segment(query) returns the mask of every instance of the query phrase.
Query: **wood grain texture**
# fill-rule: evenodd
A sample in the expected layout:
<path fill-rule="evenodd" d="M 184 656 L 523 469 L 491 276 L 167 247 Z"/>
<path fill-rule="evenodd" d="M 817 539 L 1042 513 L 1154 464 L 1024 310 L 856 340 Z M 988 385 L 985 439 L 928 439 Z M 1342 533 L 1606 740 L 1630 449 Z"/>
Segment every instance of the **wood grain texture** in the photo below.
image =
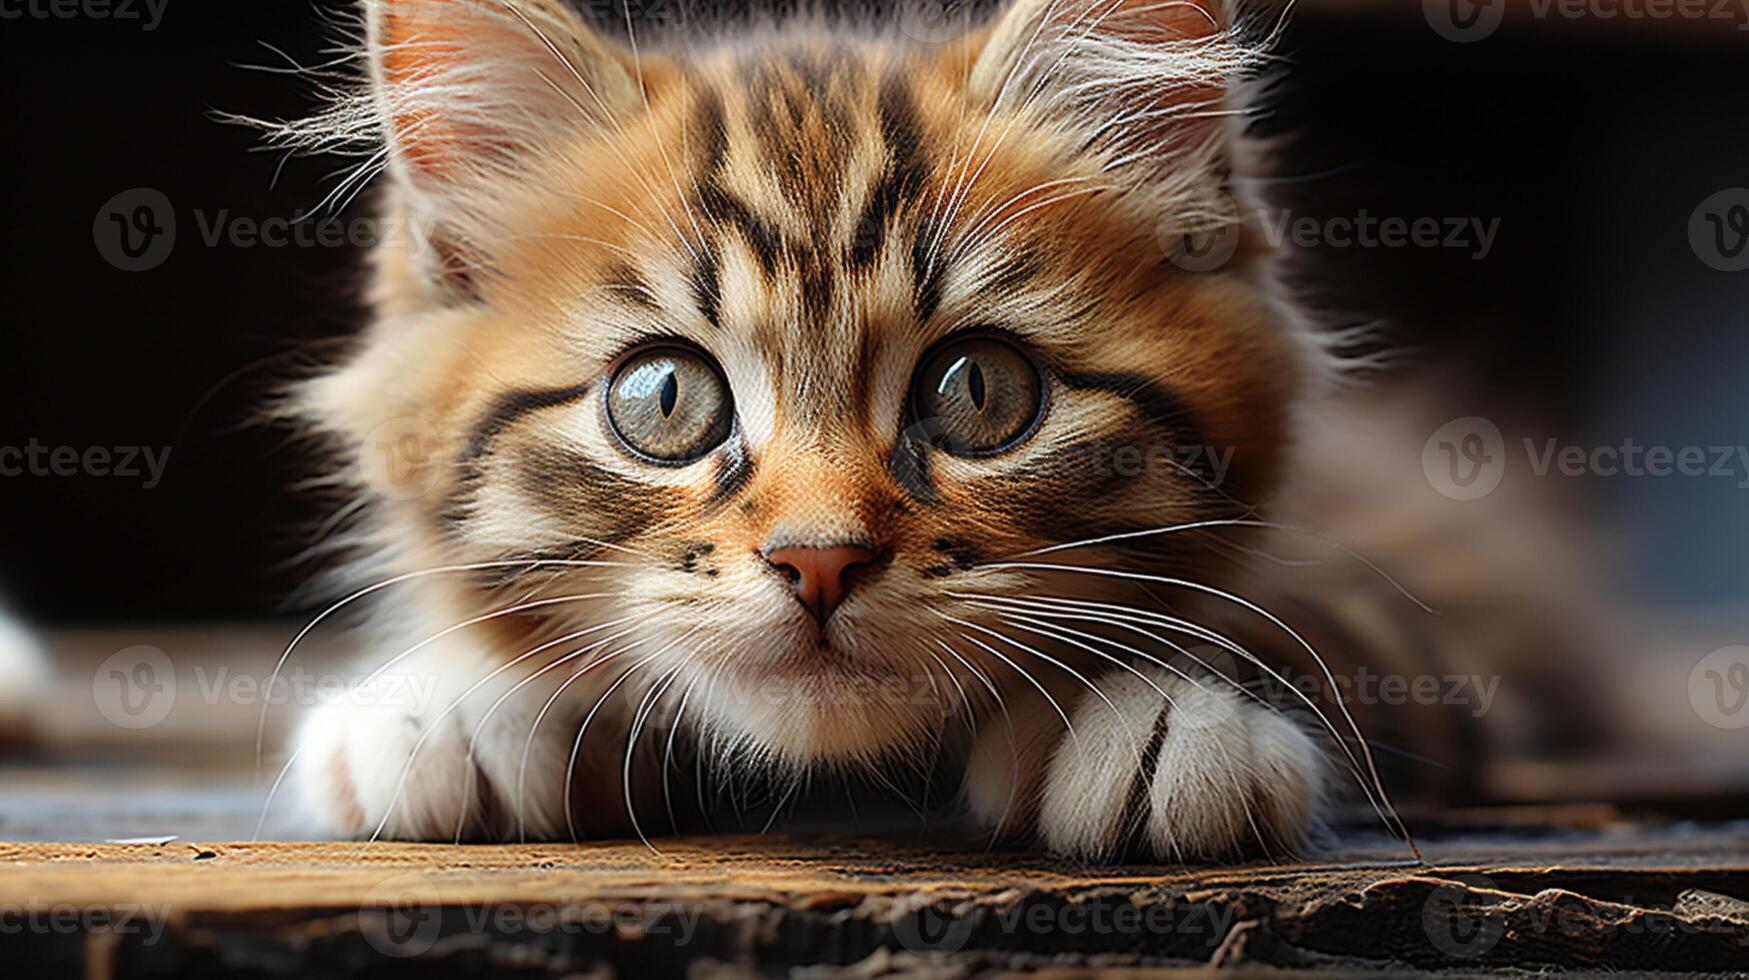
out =
<path fill-rule="evenodd" d="M 1427 864 L 1415 864 L 1389 841 L 1355 841 L 1323 862 L 1210 869 L 1131 867 L 1095 871 L 1028 856 L 834 838 L 730 837 L 662 840 L 659 855 L 639 844 L 460 846 L 326 844 L 0 845 L 0 901 L 19 928 L 0 936 L 11 966 L 112 977 L 407 975 L 462 969 L 500 976 L 753 976 L 810 968 L 810 975 L 980 975 L 991 971 L 1107 967 L 1174 969 L 1208 965 L 1386 971 L 1577 968 L 1749 972 L 1749 836 L 1743 827 L 1619 827 L 1528 838 L 1503 833 L 1456 836 L 1424 846 Z M 56 911 L 78 929 L 47 925 Z"/>

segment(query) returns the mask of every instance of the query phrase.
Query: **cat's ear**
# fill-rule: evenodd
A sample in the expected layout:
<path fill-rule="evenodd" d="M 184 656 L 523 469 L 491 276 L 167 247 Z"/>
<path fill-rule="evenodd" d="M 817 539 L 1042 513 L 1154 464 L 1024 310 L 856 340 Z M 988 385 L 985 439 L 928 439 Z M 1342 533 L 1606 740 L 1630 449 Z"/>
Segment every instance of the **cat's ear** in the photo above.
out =
<path fill-rule="evenodd" d="M 1072 135 L 1079 146 L 1101 155 L 1109 170 L 1150 180 L 1184 181 L 1186 165 L 1219 169 L 1226 119 L 1233 114 L 1236 87 L 1264 56 L 1259 47 L 1246 44 L 1232 14 L 1233 0 L 1016 0 L 986 32 L 968 80 L 970 97 L 992 110 L 1031 113 L 1039 122 Z"/>
<path fill-rule="evenodd" d="M 640 104 L 639 89 L 629 54 L 591 31 L 561 0 L 365 0 L 372 112 L 386 140 L 387 165 L 403 208 L 440 251 L 468 250 L 467 238 L 491 209 L 494 188 L 513 179 L 557 141 L 594 129 L 605 129 Z M 438 260 L 451 267 L 470 257 L 443 253 Z"/>

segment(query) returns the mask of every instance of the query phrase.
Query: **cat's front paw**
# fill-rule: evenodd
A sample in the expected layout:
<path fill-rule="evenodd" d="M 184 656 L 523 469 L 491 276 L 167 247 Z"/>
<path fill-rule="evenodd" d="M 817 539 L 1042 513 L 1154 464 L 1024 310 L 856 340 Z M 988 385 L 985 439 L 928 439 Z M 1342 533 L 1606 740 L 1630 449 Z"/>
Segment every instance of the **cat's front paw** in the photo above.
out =
<path fill-rule="evenodd" d="M 449 651 L 437 650 L 395 672 L 374 674 L 306 716 L 295 741 L 290 790 L 301 801 L 304 829 L 329 837 L 398 839 L 415 841 L 557 839 L 579 826 L 569 812 L 567 779 L 575 755 L 573 715 L 553 703 L 566 686 L 556 670 L 518 679 L 484 661 Z M 583 754 L 578 774 L 595 774 L 590 754 Z M 619 800 L 617 778 L 609 791 L 592 795 Z M 584 806 L 580 812 L 594 819 L 595 812 Z"/>
<path fill-rule="evenodd" d="M 435 811 L 447 809 L 453 822 L 457 801 L 448 790 L 462 784 L 461 749 L 440 729 L 428 736 L 418 716 L 381 705 L 334 703 L 320 706 L 305 719 L 295 749 L 293 785 L 304 815 L 316 832 L 326 836 L 358 838 L 374 835 L 381 826 L 381 836 L 436 840 Z M 446 809 L 432 791 L 451 797 Z"/>
<path fill-rule="evenodd" d="M 296 747 L 293 783 L 307 821 L 322 836 L 433 841 L 499 835 L 495 798 L 500 789 L 480 764 L 481 746 L 471 746 L 459 714 L 420 710 L 411 706 L 353 699 L 321 706 L 305 720 Z"/>
<path fill-rule="evenodd" d="M 1085 691 L 1067 708 L 1074 733 L 1061 733 L 1037 777 L 1036 800 L 1029 815 L 1037 843 L 1055 854 L 1091 862 L 1123 860 L 1192 863 L 1260 856 L 1279 857 L 1304 849 L 1321 809 L 1325 761 L 1310 736 L 1289 719 L 1215 678 L 1188 679 L 1147 666 L 1137 673 L 1119 670 L 1097 679 L 1104 698 Z"/>

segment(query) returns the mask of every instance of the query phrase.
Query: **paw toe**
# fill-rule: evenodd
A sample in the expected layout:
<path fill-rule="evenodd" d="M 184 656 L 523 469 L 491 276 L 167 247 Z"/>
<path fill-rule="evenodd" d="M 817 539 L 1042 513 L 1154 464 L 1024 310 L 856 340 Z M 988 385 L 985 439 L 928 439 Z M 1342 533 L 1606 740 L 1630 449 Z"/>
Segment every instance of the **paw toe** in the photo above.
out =
<path fill-rule="evenodd" d="M 1039 800 L 1038 829 L 1042 844 L 1055 853 L 1090 861 L 1107 861 L 1125 856 L 1180 862 L 1223 860 L 1256 854 L 1281 855 L 1300 848 L 1315 818 L 1321 791 L 1321 760 L 1310 738 L 1288 718 L 1215 680 L 1191 680 L 1152 670 L 1145 677 L 1126 672 L 1099 679 L 1103 698 L 1089 693 L 1076 701 L 1071 717 L 1075 732 L 1063 737 L 1051 759 Z"/>
<path fill-rule="evenodd" d="M 1168 706 L 1156 682 L 1123 672 L 1100 680 L 1103 699 L 1088 693 L 1075 704 L 1072 733 L 1065 735 L 1050 762 L 1039 813 L 1039 832 L 1046 846 L 1054 852 L 1088 860 L 1112 859 L 1126 848 L 1140 820 L 1140 803 L 1144 796 L 1147 761 L 1157 748 Z"/>
<path fill-rule="evenodd" d="M 1145 839 L 1158 857 L 1184 861 L 1222 860 L 1257 854 L 1278 855 L 1300 848 L 1316 809 L 1319 764 L 1316 751 L 1306 733 L 1282 715 L 1230 689 L 1220 689 L 1206 682 L 1199 687 L 1181 681 L 1174 689 L 1175 706 L 1156 763 L 1149 791 Z"/>

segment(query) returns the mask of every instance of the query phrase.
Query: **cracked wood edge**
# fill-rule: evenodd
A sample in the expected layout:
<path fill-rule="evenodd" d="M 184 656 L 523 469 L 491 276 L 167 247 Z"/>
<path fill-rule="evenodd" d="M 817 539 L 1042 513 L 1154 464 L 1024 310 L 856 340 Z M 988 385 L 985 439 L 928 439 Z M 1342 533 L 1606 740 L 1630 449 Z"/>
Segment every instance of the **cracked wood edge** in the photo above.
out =
<path fill-rule="evenodd" d="M 856 841 L 713 838 L 665 841 L 660 856 L 636 845 L 461 847 L 402 845 L 0 845 L 0 898 L 96 907 L 157 903 L 176 955 L 148 948 L 140 934 L 110 936 L 80 948 L 118 975 L 147 962 L 169 972 L 213 969 L 247 949 L 301 951 L 337 971 L 383 950 L 396 916 L 420 916 L 410 962 L 473 962 L 534 940 L 566 969 L 603 961 L 641 971 L 706 960 L 745 965 L 851 963 L 895 955 L 1012 966 L 1038 956 L 1073 962 L 1206 963 L 1359 968 L 1607 967 L 1666 970 L 1749 971 L 1749 862 L 1741 853 L 1658 863 L 1662 850 L 1568 862 L 1450 863 L 1413 867 L 1390 861 L 1211 869 L 1123 868 L 1104 875 L 1022 855 L 952 853 Z M 587 907 L 624 913 L 626 921 L 596 933 L 498 915 L 497 910 L 548 909 L 561 917 Z M 683 944 L 677 930 L 649 927 L 691 917 Z"/>

